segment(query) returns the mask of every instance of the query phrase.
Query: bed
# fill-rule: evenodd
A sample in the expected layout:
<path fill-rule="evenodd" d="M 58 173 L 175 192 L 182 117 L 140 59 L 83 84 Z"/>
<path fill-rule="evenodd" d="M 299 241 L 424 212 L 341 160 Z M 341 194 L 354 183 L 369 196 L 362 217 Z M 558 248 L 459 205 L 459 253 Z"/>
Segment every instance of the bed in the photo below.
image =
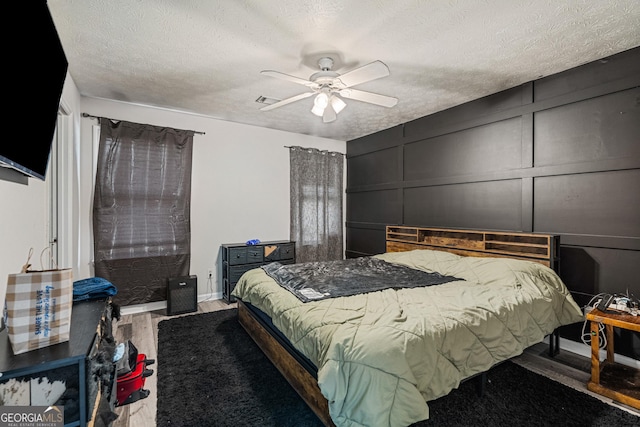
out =
<path fill-rule="evenodd" d="M 582 313 L 558 275 L 557 236 L 527 233 L 511 233 L 398 226 L 388 226 L 386 230 L 386 252 L 372 257 L 376 260 L 428 274 L 437 274 L 455 279 L 437 285 L 399 288 L 390 283 L 388 288 L 371 292 L 306 302 L 280 284 L 262 268 L 252 269 L 243 275 L 233 291 L 237 300 L 240 323 L 326 426 L 406 426 L 429 417 L 428 402 L 447 394 L 465 380 L 485 372 L 495 365 L 520 354 L 526 348 L 541 341 L 561 326 L 582 321 Z"/>

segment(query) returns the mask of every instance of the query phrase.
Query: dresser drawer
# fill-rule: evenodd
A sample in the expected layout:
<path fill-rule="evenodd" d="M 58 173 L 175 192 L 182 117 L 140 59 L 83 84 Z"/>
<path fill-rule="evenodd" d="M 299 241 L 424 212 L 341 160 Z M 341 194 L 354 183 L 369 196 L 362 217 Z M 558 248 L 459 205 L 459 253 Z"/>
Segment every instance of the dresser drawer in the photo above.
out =
<path fill-rule="evenodd" d="M 246 248 L 247 252 L 247 262 L 250 263 L 256 263 L 263 262 L 263 247 L 261 246 L 249 246 Z"/>
<path fill-rule="evenodd" d="M 247 247 L 235 247 L 233 248 L 229 248 L 228 252 L 229 254 L 229 258 L 228 263 L 230 265 L 247 264 Z"/>
<path fill-rule="evenodd" d="M 280 245 L 280 260 L 291 260 L 295 259 L 295 244 L 291 243 L 288 243 Z"/>

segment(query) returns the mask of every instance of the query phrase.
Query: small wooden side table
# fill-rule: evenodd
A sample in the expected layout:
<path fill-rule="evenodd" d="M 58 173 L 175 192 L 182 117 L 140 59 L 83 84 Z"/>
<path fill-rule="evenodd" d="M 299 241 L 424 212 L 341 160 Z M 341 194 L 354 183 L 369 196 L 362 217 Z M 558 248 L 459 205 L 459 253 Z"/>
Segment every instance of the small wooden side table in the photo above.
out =
<path fill-rule="evenodd" d="M 591 363 L 591 378 L 586 387 L 592 391 L 640 410 L 640 370 L 614 362 L 614 339 L 613 328 L 617 327 L 633 331 L 640 332 L 640 316 L 635 316 L 624 314 L 617 314 L 605 313 L 597 309 L 594 309 L 586 315 L 586 319 L 590 321 L 591 339 Z M 601 363 L 599 356 L 599 325 L 604 323 L 606 331 L 606 360 Z"/>

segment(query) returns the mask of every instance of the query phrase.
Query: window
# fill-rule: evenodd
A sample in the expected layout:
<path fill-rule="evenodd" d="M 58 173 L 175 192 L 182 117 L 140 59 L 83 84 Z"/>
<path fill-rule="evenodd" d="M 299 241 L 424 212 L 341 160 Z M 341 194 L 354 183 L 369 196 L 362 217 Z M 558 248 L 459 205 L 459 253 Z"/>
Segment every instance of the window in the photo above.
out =
<path fill-rule="evenodd" d="M 93 213 L 95 274 L 112 282 L 119 289 L 114 301 L 121 305 L 137 304 L 165 300 L 167 279 L 188 275 L 190 267 L 190 199 L 193 132 L 119 121 L 115 123 L 108 119 L 100 119 L 101 123 Z"/>
<path fill-rule="evenodd" d="M 343 258 L 343 229 L 342 222 L 343 214 L 342 203 L 343 181 L 343 169 L 344 159 L 343 154 L 300 147 L 290 147 L 290 184 L 291 208 L 290 238 L 296 242 L 296 257 L 299 262 L 336 260 Z"/>

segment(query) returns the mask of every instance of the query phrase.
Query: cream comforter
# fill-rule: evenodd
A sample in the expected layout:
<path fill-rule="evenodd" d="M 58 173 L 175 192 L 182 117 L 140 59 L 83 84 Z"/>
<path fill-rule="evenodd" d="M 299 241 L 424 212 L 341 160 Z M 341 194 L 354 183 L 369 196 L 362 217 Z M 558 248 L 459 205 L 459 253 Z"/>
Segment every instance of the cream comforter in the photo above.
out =
<path fill-rule="evenodd" d="M 336 426 L 406 426 L 429 417 L 427 402 L 447 394 L 464 379 L 487 370 L 495 364 L 520 354 L 526 348 L 541 341 L 558 326 L 582 321 L 582 313 L 565 286 L 553 270 L 536 263 L 511 259 L 463 257 L 440 251 L 416 250 L 378 255 L 381 259 L 418 269 L 458 277 L 462 280 L 430 287 L 379 291 L 361 295 L 304 303 L 275 282 L 260 268 L 245 272 L 233 291 L 234 296 L 259 308 L 271 317 L 275 326 L 318 367 L 318 385 L 329 403 L 330 414 Z"/>

